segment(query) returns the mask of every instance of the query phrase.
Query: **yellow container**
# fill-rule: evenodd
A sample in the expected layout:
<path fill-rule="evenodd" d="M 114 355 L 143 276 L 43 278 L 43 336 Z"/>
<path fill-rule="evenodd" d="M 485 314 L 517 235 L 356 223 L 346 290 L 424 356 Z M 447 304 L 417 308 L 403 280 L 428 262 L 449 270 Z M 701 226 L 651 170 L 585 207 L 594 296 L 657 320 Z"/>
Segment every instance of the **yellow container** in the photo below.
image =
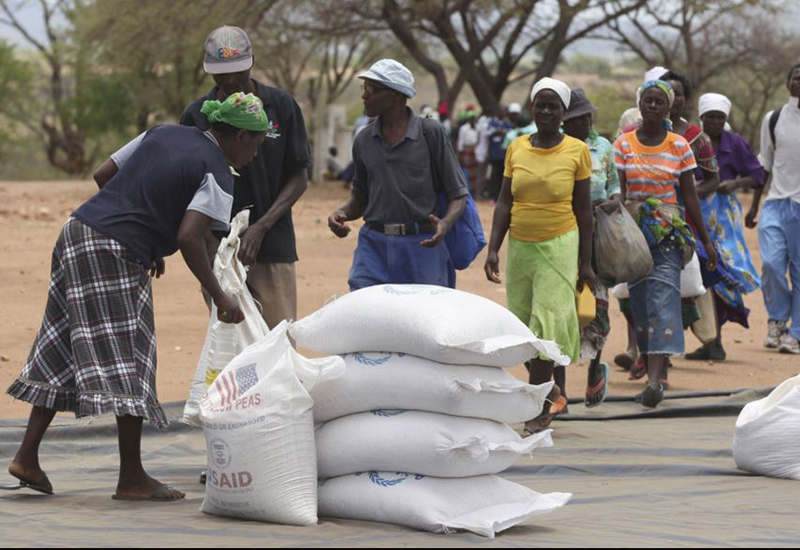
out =
<path fill-rule="evenodd" d="M 585 284 L 582 291 L 576 291 L 576 303 L 579 322 L 579 327 L 584 328 L 597 317 L 596 301 L 595 297 L 589 285 Z"/>

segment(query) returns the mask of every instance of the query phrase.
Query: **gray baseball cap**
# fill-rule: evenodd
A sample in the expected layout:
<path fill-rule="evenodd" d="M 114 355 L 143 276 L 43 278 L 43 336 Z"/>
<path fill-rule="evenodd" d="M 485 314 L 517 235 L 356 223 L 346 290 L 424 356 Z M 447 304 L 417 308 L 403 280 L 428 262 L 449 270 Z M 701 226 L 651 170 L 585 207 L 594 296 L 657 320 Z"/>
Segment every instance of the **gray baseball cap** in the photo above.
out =
<path fill-rule="evenodd" d="M 370 69 L 358 75 L 358 79 L 364 79 L 376 81 L 385 86 L 401 93 L 412 99 L 417 93 L 414 87 L 414 77 L 410 70 L 400 63 L 394 60 L 388 59 L 383 59 L 373 64 Z"/>
<path fill-rule="evenodd" d="M 210 74 L 225 74 L 241 72 L 250 69 L 253 64 L 252 46 L 247 33 L 239 27 L 229 26 L 223 26 L 213 31 L 206 40 L 204 48 L 205 52 L 204 70 Z"/>

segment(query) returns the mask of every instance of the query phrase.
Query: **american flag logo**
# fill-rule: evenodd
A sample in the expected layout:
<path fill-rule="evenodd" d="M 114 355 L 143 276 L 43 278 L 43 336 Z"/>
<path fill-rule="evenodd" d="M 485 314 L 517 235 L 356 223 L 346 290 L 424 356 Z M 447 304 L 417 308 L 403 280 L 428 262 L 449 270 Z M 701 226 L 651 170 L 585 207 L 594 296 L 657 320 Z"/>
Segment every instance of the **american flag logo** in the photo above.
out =
<path fill-rule="evenodd" d="M 239 397 L 244 394 L 258 383 L 258 375 L 256 369 L 256 364 L 251 364 L 229 372 L 225 373 L 217 378 L 214 383 L 221 400 L 221 407 L 232 406 Z"/>

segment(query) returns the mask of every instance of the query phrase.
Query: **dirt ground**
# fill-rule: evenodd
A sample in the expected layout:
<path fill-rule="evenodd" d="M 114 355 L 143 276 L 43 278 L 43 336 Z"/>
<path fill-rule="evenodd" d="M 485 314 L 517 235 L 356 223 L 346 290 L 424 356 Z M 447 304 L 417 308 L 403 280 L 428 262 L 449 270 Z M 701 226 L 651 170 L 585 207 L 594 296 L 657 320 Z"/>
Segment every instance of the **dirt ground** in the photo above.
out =
<path fill-rule="evenodd" d="M 50 254 L 60 228 L 70 213 L 95 192 L 92 182 L 0 182 L 0 304 L 0 389 L 4 390 L 18 374 L 24 363 L 43 315 L 49 277 Z M 167 274 L 154 285 L 159 364 L 158 387 L 160 399 L 165 402 L 185 399 L 201 348 L 208 318 L 197 284 L 178 254 L 167 259 Z M 294 209 L 300 260 L 297 267 L 300 318 L 315 311 L 332 296 L 347 292 L 347 276 L 355 244 L 355 231 L 345 240 L 336 239 L 327 228 L 326 217 L 348 195 L 338 182 L 314 184 Z M 747 304 L 752 310 L 750 331 L 736 325 L 725 326 L 724 341 L 729 359 L 722 363 L 690 362 L 676 357 L 670 377 L 674 391 L 773 385 L 799 373 L 800 358 L 762 349 L 767 319 L 760 291 L 747 296 Z M 467 270 L 460 273 L 458 288 L 505 304 L 505 288 L 486 282 L 482 256 Z M 605 355 L 608 360 L 625 348 L 626 336 L 624 320 L 615 302 L 612 306 L 612 331 Z M 644 382 L 627 381 L 627 373 L 613 368 L 610 394 L 634 394 L 642 390 Z M 2 394 L 0 398 L 0 418 L 24 417 L 28 414 L 29 406 Z M 568 370 L 569 396 L 582 396 L 585 388 L 585 368 L 574 366 Z M 492 207 L 485 203 L 480 206 L 488 236 Z M 758 263 L 756 232 L 747 230 L 747 240 Z M 693 336 L 687 336 L 687 348 L 690 352 L 699 344 Z M 514 372 L 522 376 L 521 366 Z"/>

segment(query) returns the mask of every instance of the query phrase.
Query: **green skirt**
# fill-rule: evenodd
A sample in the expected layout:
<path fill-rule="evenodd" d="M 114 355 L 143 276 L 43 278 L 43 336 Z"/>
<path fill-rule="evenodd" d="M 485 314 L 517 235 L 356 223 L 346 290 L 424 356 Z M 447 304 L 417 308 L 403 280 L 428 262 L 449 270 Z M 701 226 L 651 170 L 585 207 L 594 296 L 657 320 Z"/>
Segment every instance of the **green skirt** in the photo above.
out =
<path fill-rule="evenodd" d="M 576 306 L 575 292 L 578 273 L 579 247 L 579 229 L 574 229 L 564 235 L 542 242 L 527 242 L 510 237 L 506 276 L 507 301 L 509 310 L 531 329 L 538 338 L 555 341 L 561 348 L 562 353 L 569 356 L 574 364 L 580 357 L 580 332 Z"/>

